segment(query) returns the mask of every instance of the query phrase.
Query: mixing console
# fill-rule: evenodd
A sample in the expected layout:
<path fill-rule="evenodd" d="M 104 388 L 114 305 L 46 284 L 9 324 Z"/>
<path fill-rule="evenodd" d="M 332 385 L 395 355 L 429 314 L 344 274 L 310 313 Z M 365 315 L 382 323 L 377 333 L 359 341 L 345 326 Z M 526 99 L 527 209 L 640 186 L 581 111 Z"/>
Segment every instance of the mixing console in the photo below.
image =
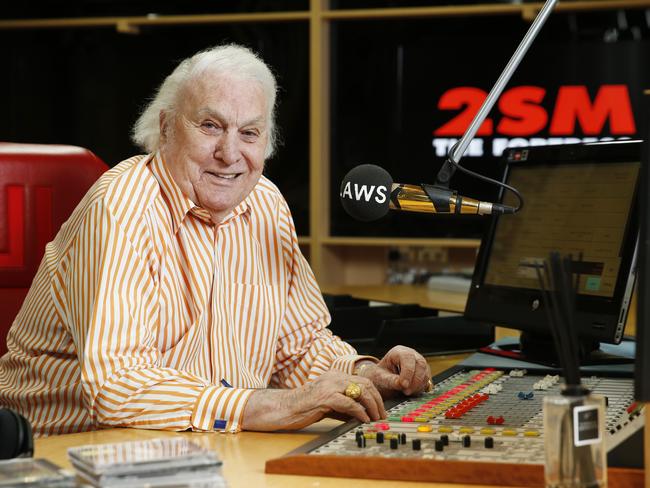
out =
<path fill-rule="evenodd" d="M 437 385 L 433 392 L 399 404 L 388 411 L 387 421 L 362 425 L 312 451 L 314 455 L 322 454 L 355 456 L 420 457 L 425 459 L 484 460 L 495 462 L 544 464 L 544 441 L 542 420 L 542 402 L 545 395 L 558 395 L 560 391 L 559 376 L 527 376 L 523 370 L 513 370 L 508 373 L 491 369 L 458 372 Z M 634 386 L 632 379 L 592 377 L 583 379 L 583 384 L 594 393 L 608 398 L 606 428 L 613 434 L 642 413 L 633 403 Z"/>
<path fill-rule="evenodd" d="M 544 465 L 544 437 L 542 411 L 542 404 L 544 396 L 560 394 L 562 380 L 557 376 L 527 374 L 525 370 L 497 370 L 489 368 L 481 370 L 459 370 L 438 383 L 432 392 L 398 403 L 387 410 L 388 418 L 384 421 L 359 425 L 357 421 L 349 423 L 332 438 L 325 438 L 304 448 L 303 464 L 311 457 L 315 465 L 334 459 L 340 461 L 345 475 L 345 463 L 359 463 L 360 459 L 391 459 L 503 463 L 515 465 Z M 607 400 L 606 430 L 608 451 L 612 449 L 644 426 L 644 412 L 634 401 L 634 379 L 593 376 L 584 378 L 582 383 L 595 394 L 604 396 Z M 329 474 L 324 471 L 310 474 Z M 434 478 L 440 482 L 445 478 Z"/>

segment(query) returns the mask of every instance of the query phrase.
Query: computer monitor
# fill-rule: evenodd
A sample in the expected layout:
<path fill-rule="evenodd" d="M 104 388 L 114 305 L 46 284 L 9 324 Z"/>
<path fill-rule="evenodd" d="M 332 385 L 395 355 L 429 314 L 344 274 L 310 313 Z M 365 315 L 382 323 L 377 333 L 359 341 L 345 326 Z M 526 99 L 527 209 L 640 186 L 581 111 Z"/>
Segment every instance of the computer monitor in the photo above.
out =
<path fill-rule="evenodd" d="M 639 201 L 641 223 L 638 267 L 639 281 L 637 299 L 637 321 L 635 375 L 635 399 L 646 402 L 650 402 L 650 328 L 648 324 L 650 320 L 650 90 L 645 90 L 643 100 L 643 119 L 644 125 L 643 134 L 645 141 L 643 145 L 640 189 L 638 201 Z"/>
<path fill-rule="evenodd" d="M 465 313 L 466 317 L 521 330 L 521 349 L 528 359 L 552 361 L 554 349 L 536 269 L 554 251 L 573 256 L 572 270 L 577 281 L 575 319 L 583 357 L 597 350 L 601 342 L 617 344 L 622 340 L 635 279 L 635 266 L 639 223 L 637 193 L 640 171 L 641 141 L 615 141 L 617 142 L 534 147 L 509 149 L 504 155 L 504 181 L 518 189 L 524 197 L 524 207 L 519 213 L 494 218 L 480 248 Z M 505 192 L 503 201 L 511 206 L 516 203 L 510 192 Z"/>

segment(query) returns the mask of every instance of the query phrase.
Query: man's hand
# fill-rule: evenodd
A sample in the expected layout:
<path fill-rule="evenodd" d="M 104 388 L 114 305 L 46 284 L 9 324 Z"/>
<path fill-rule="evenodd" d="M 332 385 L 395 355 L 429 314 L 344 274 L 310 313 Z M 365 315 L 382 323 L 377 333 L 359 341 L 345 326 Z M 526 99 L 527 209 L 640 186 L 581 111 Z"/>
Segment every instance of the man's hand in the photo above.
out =
<path fill-rule="evenodd" d="M 368 422 L 385 418 L 386 414 L 381 396 L 377 389 L 369 379 L 336 371 L 329 371 L 312 381 L 298 388 L 290 390 L 275 390 L 271 389 L 259 390 L 251 395 L 245 408 L 242 423 L 242 429 L 261 431 L 299 429 L 311 424 L 327 416 L 345 415 L 356 418 L 362 422 Z M 357 383 L 361 389 L 361 396 L 355 400 L 346 396 L 344 392 L 350 383 Z"/>
<path fill-rule="evenodd" d="M 406 395 L 417 394 L 427 390 L 432 386 L 429 382 L 431 377 L 430 369 L 425 359 L 416 350 L 403 346 L 395 346 L 382 358 L 378 364 L 370 363 L 365 363 L 358 369 L 358 374 L 371 380 L 384 397 L 388 397 L 398 391 Z"/>

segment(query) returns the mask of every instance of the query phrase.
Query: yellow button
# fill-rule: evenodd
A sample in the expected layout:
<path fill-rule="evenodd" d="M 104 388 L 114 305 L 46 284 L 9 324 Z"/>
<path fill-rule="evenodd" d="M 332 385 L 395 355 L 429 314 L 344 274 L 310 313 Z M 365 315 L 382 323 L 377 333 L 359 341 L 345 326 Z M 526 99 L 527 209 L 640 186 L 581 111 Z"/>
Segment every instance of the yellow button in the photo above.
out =
<path fill-rule="evenodd" d="M 427 418 L 423 416 L 419 416 L 414 419 L 415 422 L 427 422 L 428 419 Z"/>
<path fill-rule="evenodd" d="M 442 426 L 438 428 L 438 432 L 441 433 L 451 433 L 453 432 L 453 428 L 452 427 Z"/>
<path fill-rule="evenodd" d="M 473 433 L 475 429 L 471 427 L 461 427 L 459 430 L 459 432 L 465 434 L 469 434 Z"/>
<path fill-rule="evenodd" d="M 481 434 L 486 435 L 494 435 L 495 433 L 495 429 L 491 428 L 482 428 L 480 431 Z"/>
<path fill-rule="evenodd" d="M 374 432 L 367 432 L 363 434 L 363 437 L 366 439 L 375 439 L 376 437 L 376 433 Z"/>
<path fill-rule="evenodd" d="M 532 437 L 536 437 L 540 435 L 539 431 L 534 430 L 524 431 L 524 436 Z"/>
<path fill-rule="evenodd" d="M 517 436 L 517 431 L 512 429 L 504 429 L 501 433 L 502 435 L 507 436 Z"/>
<path fill-rule="evenodd" d="M 421 425 L 417 427 L 417 431 L 420 432 L 431 432 L 433 429 L 434 428 L 430 425 Z"/>
<path fill-rule="evenodd" d="M 388 440 L 393 439 L 397 439 L 398 437 L 399 436 L 395 433 L 386 433 L 384 437 Z"/>

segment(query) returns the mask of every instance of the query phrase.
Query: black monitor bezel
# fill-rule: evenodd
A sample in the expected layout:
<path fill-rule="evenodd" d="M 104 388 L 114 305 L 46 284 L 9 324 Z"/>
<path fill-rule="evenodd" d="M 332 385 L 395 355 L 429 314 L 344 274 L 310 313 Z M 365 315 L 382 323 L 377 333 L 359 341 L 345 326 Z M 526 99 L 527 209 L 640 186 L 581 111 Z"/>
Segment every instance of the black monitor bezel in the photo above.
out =
<path fill-rule="evenodd" d="M 465 312 L 466 317 L 498 325 L 508 326 L 528 333 L 539 334 L 550 334 L 547 323 L 546 311 L 539 290 L 490 285 L 485 283 L 489 255 L 500 218 L 514 218 L 507 215 L 493 218 L 480 246 Z M 621 268 L 612 298 L 581 295 L 577 296 L 575 317 L 580 337 L 584 339 L 617 344 L 622 340 L 623 329 L 620 324 L 625 322 L 635 276 L 636 253 L 639 231 L 639 213 L 637 199 L 639 180 L 637 180 L 623 246 Z M 548 166 L 549 162 L 561 164 L 595 164 L 640 161 L 641 141 L 617 141 L 608 143 L 578 144 L 521 148 L 513 148 L 506 151 L 502 160 L 504 179 L 506 183 L 511 168 L 522 165 L 543 165 Z"/>

